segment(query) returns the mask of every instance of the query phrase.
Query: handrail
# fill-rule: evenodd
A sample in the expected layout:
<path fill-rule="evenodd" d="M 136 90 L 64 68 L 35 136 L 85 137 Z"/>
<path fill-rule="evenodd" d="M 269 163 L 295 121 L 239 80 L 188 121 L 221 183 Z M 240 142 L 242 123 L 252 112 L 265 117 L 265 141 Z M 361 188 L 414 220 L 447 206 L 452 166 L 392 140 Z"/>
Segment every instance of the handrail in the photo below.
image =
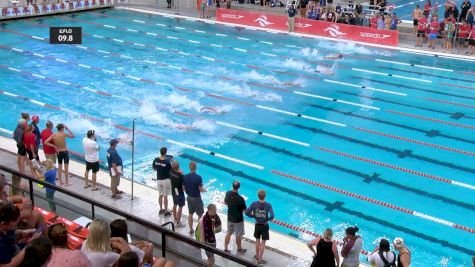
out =
<path fill-rule="evenodd" d="M 200 242 L 186 236 L 177 233 L 173 231 L 125 212 L 108 205 L 88 198 L 77 193 L 37 179 L 29 175 L 21 173 L 11 168 L 1 165 L 0 166 L 0 170 L 4 171 L 13 175 L 26 179 L 30 182 L 30 196 L 33 204 L 33 194 L 31 193 L 33 188 L 32 184 L 33 182 L 39 184 L 90 204 L 93 208 L 93 218 L 94 216 L 94 207 L 96 206 L 100 208 L 116 214 L 127 219 L 128 220 L 133 221 L 141 225 L 152 229 L 162 234 L 162 241 L 165 239 L 165 236 L 169 236 L 180 241 L 197 248 L 204 249 L 212 253 L 234 262 L 238 264 L 250 267 L 257 267 L 258 265 L 250 261 L 225 252 L 216 248 Z M 162 242 L 162 257 L 164 256 L 167 249 L 165 242 Z"/>

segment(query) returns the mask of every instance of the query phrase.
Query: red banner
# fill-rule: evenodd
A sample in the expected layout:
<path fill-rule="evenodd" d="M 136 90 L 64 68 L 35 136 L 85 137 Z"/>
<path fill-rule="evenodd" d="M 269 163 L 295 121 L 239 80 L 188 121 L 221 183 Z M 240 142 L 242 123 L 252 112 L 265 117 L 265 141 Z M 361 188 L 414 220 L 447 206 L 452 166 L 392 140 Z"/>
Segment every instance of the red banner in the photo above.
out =
<path fill-rule="evenodd" d="M 380 30 L 367 27 L 357 26 L 345 24 L 334 23 L 307 19 L 295 18 L 295 32 L 300 33 L 315 35 L 339 39 L 350 40 L 362 42 L 394 46 L 398 46 L 398 32 L 389 30 Z M 288 20 L 287 16 L 283 15 L 268 14 L 226 9 L 218 9 L 216 15 L 218 21 L 245 25 L 262 28 L 288 31 Z"/>

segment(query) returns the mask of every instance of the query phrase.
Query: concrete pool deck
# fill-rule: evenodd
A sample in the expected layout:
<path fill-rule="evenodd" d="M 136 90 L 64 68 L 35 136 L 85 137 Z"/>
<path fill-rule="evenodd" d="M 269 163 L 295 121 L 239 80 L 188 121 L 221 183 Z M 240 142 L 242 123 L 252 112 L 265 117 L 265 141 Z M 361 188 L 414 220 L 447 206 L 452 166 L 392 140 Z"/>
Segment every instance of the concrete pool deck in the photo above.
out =
<path fill-rule="evenodd" d="M 138 183 L 134 183 L 134 200 L 130 200 L 131 188 L 131 181 L 127 179 L 121 178 L 119 189 L 125 192 L 123 198 L 119 200 L 113 200 L 108 186 L 110 183 L 110 178 L 108 173 L 101 169 L 97 175 L 97 181 L 103 190 L 97 191 L 85 190 L 83 187 L 84 181 L 83 176 L 85 168 L 85 164 L 71 159 L 69 166 L 71 186 L 66 188 L 89 198 L 107 204 L 123 211 L 145 219 L 158 225 L 171 221 L 171 219 L 158 216 L 158 194 L 156 189 Z M 264 257 L 268 262 L 267 266 L 309 266 L 312 258 L 312 254 L 303 241 L 272 231 L 270 240 L 267 243 L 268 248 L 265 253 Z M 0 135 L 0 164 L 16 169 L 16 143 L 11 139 Z M 253 236 L 254 224 L 245 221 L 245 229 L 246 233 L 244 237 L 243 247 L 249 250 L 242 256 L 251 261 L 254 254 L 254 247 Z M 223 249 L 226 224 L 226 214 L 219 213 L 224 226 L 223 231 L 217 235 L 217 247 Z M 180 233 L 184 235 L 188 235 L 188 227 L 176 228 L 176 232 Z M 232 238 L 230 248 L 234 255 L 236 252 L 236 247 Z M 54 197 L 63 201 L 67 201 L 64 195 L 58 194 Z M 186 222 L 188 213 L 186 207 L 183 209 L 184 217 L 182 221 Z M 216 264 L 221 266 L 237 266 L 226 264 L 222 265 L 218 256 Z M 44 153 L 40 151 L 40 159 L 44 159 Z M 73 220 L 78 218 L 67 218 Z M 203 260 L 207 259 L 203 255 Z M 35 186 L 35 190 L 39 190 Z"/>

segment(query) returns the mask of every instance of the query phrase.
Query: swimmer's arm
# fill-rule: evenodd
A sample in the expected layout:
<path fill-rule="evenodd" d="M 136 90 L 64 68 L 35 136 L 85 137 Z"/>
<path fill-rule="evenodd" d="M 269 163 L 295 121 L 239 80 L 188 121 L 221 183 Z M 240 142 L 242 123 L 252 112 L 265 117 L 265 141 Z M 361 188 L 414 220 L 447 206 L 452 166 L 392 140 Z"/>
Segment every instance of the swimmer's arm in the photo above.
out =
<path fill-rule="evenodd" d="M 47 140 L 46 138 L 45 145 L 47 145 L 54 148 L 56 151 L 57 149 L 57 147 L 53 144 L 50 142 L 53 140 L 53 136 L 55 135 L 51 135 Z"/>
<path fill-rule="evenodd" d="M 69 132 L 68 133 L 66 136 L 70 138 L 74 138 L 75 137 L 72 131 L 66 126 L 65 125 L 65 129 Z"/>

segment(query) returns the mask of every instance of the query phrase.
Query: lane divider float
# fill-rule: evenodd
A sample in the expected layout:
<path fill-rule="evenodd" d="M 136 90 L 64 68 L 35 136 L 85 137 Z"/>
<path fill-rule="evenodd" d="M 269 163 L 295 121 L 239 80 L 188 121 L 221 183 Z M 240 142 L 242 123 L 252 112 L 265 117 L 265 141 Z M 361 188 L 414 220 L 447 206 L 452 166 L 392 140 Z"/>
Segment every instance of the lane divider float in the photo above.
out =
<path fill-rule="evenodd" d="M 358 131 L 365 132 L 370 134 L 382 136 L 411 143 L 422 145 L 429 147 L 435 148 L 441 150 L 448 151 L 475 157 L 475 152 L 468 151 L 451 147 L 444 146 L 437 144 L 409 138 L 395 135 L 382 132 L 368 129 L 359 127 L 351 127 L 354 129 Z"/>
<path fill-rule="evenodd" d="M 358 194 L 341 189 L 331 186 L 320 183 L 301 177 L 295 175 L 272 169 L 270 173 L 298 181 L 328 190 L 341 194 L 364 201 L 381 206 L 394 210 L 415 216 L 433 222 L 455 228 L 471 233 L 475 233 L 475 229 L 461 225 L 442 219 L 413 210 L 406 208 L 400 207 L 396 205 Z"/>
<path fill-rule="evenodd" d="M 419 115 L 415 114 L 408 113 L 391 110 L 386 110 L 386 112 L 402 116 L 409 117 L 421 120 L 434 122 L 437 123 L 463 128 L 474 130 L 475 130 L 475 126 L 471 125 L 448 121 L 438 119 Z"/>
<path fill-rule="evenodd" d="M 360 161 L 369 163 L 375 165 L 377 165 L 388 168 L 407 173 L 426 178 L 449 184 L 455 185 L 461 187 L 467 188 L 471 190 L 475 190 L 475 185 L 460 182 L 446 178 L 414 170 L 382 162 L 367 158 L 339 151 L 324 147 L 320 147 L 319 150 L 348 158 L 354 159 Z"/>
<path fill-rule="evenodd" d="M 392 77 L 409 80 L 418 81 L 426 83 L 432 83 L 432 81 L 430 80 L 416 78 L 408 77 L 400 75 L 393 74 L 374 71 L 357 68 L 350 68 L 355 71 L 362 72 L 366 73 L 379 75 Z"/>

